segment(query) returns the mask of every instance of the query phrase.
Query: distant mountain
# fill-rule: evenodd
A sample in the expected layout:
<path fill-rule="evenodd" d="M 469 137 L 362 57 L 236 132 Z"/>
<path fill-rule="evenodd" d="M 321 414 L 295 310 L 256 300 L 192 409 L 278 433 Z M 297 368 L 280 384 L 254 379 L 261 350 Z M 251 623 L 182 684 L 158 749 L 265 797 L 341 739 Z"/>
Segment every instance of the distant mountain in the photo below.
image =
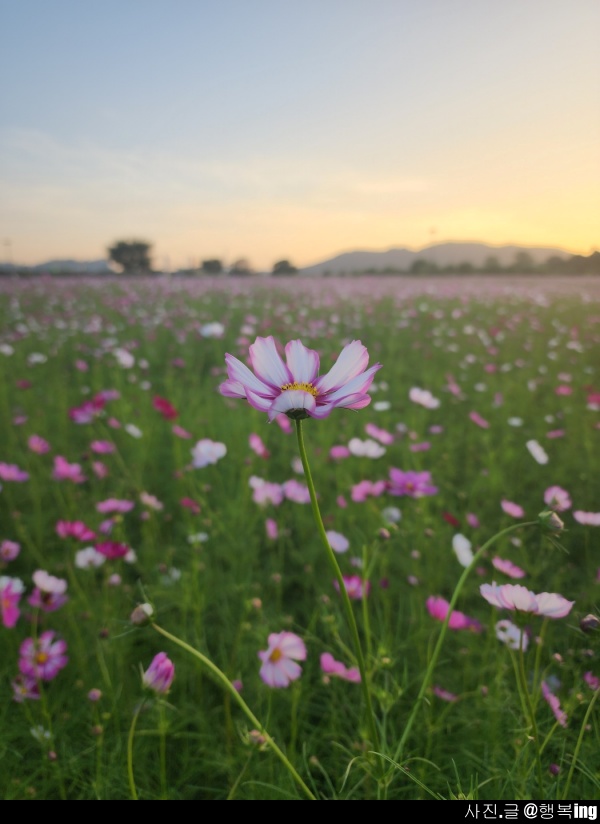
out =
<path fill-rule="evenodd" d="M 514 245 L 495 246 L 476 242 L 447 242 L 426 247 L 416 251 L 403 248 L 393 248 L 382 252 L 357 251 L 341 254 L 335 257 L 300 270 L 300 275 L 347 274 L 365 272 L 369 270 L 382 271 L 387 269 L 407 271 L 415 260 L 425 260 L 441 267 L 469 263 L 476 267 L 482 267 L 488 258 L 494 257 L 502 267 L 512 264 L 518 253 L 528 253 L 535 263 L 541 263 L 553 256 L 568 258 L 574 254 L 561 248 L 547 247 L 529 247 Z"/>
<path fill-rule="evenodd" d="M 80 261 L 69 259 L 64 260 L 51 260 L 28 268 L 35 272 L 68 273 L 110 274 L 111 271 L 106 260 Z"/>

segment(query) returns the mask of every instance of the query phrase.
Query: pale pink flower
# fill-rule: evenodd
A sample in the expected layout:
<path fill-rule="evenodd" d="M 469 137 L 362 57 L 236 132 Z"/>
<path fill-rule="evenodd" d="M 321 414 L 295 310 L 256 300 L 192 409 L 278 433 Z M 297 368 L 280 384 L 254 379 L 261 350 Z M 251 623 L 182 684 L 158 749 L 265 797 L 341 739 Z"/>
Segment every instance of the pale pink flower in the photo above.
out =
<path fill-rule="evenodd" d="M 492 559 L 492 564 L 497 570 L 514 579 L 519 579 L 526 576 L 526 572 L 522 569 L 507 559 L 503 559 L 497 556 Z"/>
<path fill-rule="evenodd" d="M 264 443 L 258 434 L 252 432 L 249 436 L 249 445 L 252 450 L 260 457 L 267 460 L 270 456 L 270 454 Z"/>
<path fill-rule="evenodd" d="M 600 678 L 596 677 L 590 670 L 584 674 L 583 678 L 585 682 L 591 689 L 595 691 L 600 689 Z"/>
<path fill-rule="evenodd" d="M 378 441 L 384 445 L 391 445 L 394 441 L 394 435 L 386 430 L 379 427 L 372 423 L 367 423 L 365 426 L 365 430 L 366 434 Z"/>
<path fill-rule="evenodd" d="M 352 486 L 351 493 L 351 499 L 355 502 L 363 502 L 369 497 L 378 497 L 385 492 L 387 485 L 386 481 L 383 480 L 374 482 L 368 480 L 364 480 Z"/>
<path fill-rule="evenodd" d="M 558 486 L 549 486 L 544 493 L 544 503 L 550 508 L 557 512 L 561 512 L 567 510 L 572 507 L 572 502 L 567 491 Z"/>
<path fill-rule="evenodd" d="M 97 454 L 109 454 L 114 452 L 116 448 L 114 444 L 109 441 L 101 440 L 96 440 L 91 442 L 90 447 L 91 451 Z"/>
<path fill-rule="evenodd" d="M 132 500 L 110 498 L 96 504 L 96 510 L 102 514 L 109 514 L 114 512 L 121 513 L 126 513 L 130 511 L 134 508 L 135 504 Z"/>
<path fill-rule="evenodd" d="M 142 680 L 143 686 L 158 695 L 166 695 L 169 691 L 175 676 L 175 667 L 165 652 L 159 652 L 153 659 L 147 670 L 143 673 Z"/>
<path fill-rule="evenodd" d="M 290 479 L 282 484 L 283 493 L 287 499 L 300 504 L 306 504 L 310 503 L 310 493 L 307 485 L 300 482 L 294 479 Z"/>
<path fill-rule="evenodd" d="M 69 480 L 76 484 L 80 484 L 86 481 L 86 479 L 82 472 L 80 464 L 75 463 L 71 464 L 62 456 L 55 456 L 54 461 L 53 478 L 60 481 L 65 480 Z"/>
<path fill-rule="evenodd" d="M 195 444 L 191 451 L 192 455 L 192 464 L 193 468 L 203 468 L 211 464 L 215 464 L 226 455 L 227 451 L 226 444 L 219 442 L 215 442 L 209 439 L 202 439 Z"/>
<path fill-rule="evenodd" d="M 526 652 L 529 640 L 527 635 L 517 626 L 507 619 L 504 619 L 497 622 L 495 626 L 496 636 L 499 640 L 506 644 L 510 649 L 517 650 L 521 649 Z"/>
<path fill-rule="evenodd" d="M 29 478 L 29 474 L 14 464 L 8 464 L 0 461 L 0 480 L 7 482 L 26 482 Z"/>
<path fill-rule="evenodd" d="M 409 450 L 414 453 L 422 452 L 427 451 L 431 448 L 431 443 L 424 441 L 426 442 L 414 443 L 409 445 Z"/>
<path fill-rule="evenodd" d="M 361 575 L 352 575 L 350 576 L 343 576 L 343 579 L 346 591 L 350 599 L 355 600 L 360 600 L 364 597 L 368 597 L 371 587 L 370 581 L 363 582 Z M 334 580 L 333 584 L 338 593 L 340 589 L 338 581 Z"/>
<path fill-rule="evenodd" d="M 588 512 L 580 510 L 575 510 L 573 514 L 574 519 L 579 523 L 583 525 L 600 526 L 600 512 Z"/>
<path fill-rule="evenodd" d="M 76 552 L 75 557 L 75 566 L 79 569 L 95 569 L 102 565 L 106 562 L 106 556 L 97 551 L 92 545 Z"/>
<path fill-rule="evenodd" d="M 260 506 L 264 506 L 269 503 L 277 506 L 281 504 L 284 499 L 284 492 L 281 485 L 273 482 L 269 482 L 256 476 L 251 476 L 249 480 L 249 484 L 253 490 L 252 499 Z"/>
<path fill-rule="evenodd" d="M 466 518 L 467 522 L 471 528 L 475 529 L 480 527 L 480 522 L 478 518 L 475 514 L 471 513 L 467 513 Z"/>
<path fill-rule="evenodd" d="M 473 422 L 481 428 L 488 429 L 490 425 L 488 421 L 483 418 L 478 412 L 474 411 L 469 413 L 469 417 L 471 420 Z"/>
<path fill-rule="evenodd" d="M 285 413 L 280 413 L 275 417 L 275 421 L 283 431 L 287 434 L 291 434 L 292 430 L 292 426 L 290 420 Z"/>
<path fill-rule="evenodd" d="M 361 683 L 360 670 L 356 667 L 347 668 L 342 662 L 335 660 L 330 653 L 323 653 L 320 657 L 320 664 L 322 672 L 326 675 L 332 675 L 353 683 Z"/>
<path fill-rule="evenodd" d="M 30 450 L 38 454 L 45 454 L 50 450 L 50 446 L 48 442 L 43 438 L 38 435 L 34 434 L 29 437 L 28 442 L 28 446 Z"/>
<path fill-rule="evenodd" d="M 160 511 L 164 509 L 164 505 L 157 497 L 146 492 L 142 491 L 139 495 L 140 500 L 143 505 L 147 507 L 156 511 Z"/>
<path fill-rule="evenodd" d="M 94 473 L 98 478 L 103 479 L 109 475 L 109 470 L 107 466 L 103 462 L 99 461 L 92 461 L 92 468 Z"/>
<path fill-rule="evenodd" d="M 409 391 L 409 399 L 413 402 L 422 406 L 428 409 L 437 409 L 440 405 L 440 401 L 432 395 L 432 393 L 428 390 L 422 389 L 418 387 L 412 387 Z"/>
<path fill-rule="evenodd" d="M 293 633 L 284 631 L 279 633 L 271 633 L 268 637 L 268 649 L 258 652 L 258 656 L 262 662 L 259 674 L 264 683 L 271 687 L 279 688 L 288 686 L 293 681 L 300 677 L 302 670 L 297 662 L 306 660 L 306 647 L 302 639 Z"/>
<path fill-rule="evenodd" d="M 268 518 L 265 522 L 265 528 L 267 536 L 270 540 L 277 540 L 279 533 L 277 522 L 273 519 Z"/>
<path fill-rule="evenodd" d="M 336 502 L 339 508 L 347 508 L 348 505 L 346 500 L 344 496 L 343 495 L 339 495 L 336 499 Z"/>
<path fill-rule="evenodd" d="M 559 700 L 551 691 L 549 685 L 544 681 L 542 681 L 541 688 L 543 697 L 549 705 L 554 715 L 557 722 L 563 727 L 567 727 L 568 718 L 566 713 L 561 708 Z"/>
<path fill-rule="evenodd" d="M 63 639 L 54 641 L 55 631 L 47 630 L 40 635 L 38 639 L 29 638 L 22 642 L 20 649 L 19 669 L 23 675 L 33 678 L 48 681 L 52 680 L 68 663 L 68 659 L 66 655 L 67 645 Z"/>
<path fill-rule="evenodd" d="M 25 590 L 23 582 L 18 578 L 13 578 L 5 576 L 0 576 L 0 611 L 3 625 L 7 628 L 13 628 L 16 624 L 20 615 L 19 602 Z"/>
<path fill-rule="evenodd" d="M 458 533 L 453 536 L 452 543 L 452 547 L 457 558 L 460 564 L 465 568 L 469 566 L 473 560 L 474 556 L 471 543 L 467 537 L 460 533 Z"/>
<path fill-rule="evenodd" d="M 526 446 L 528 450 L 536 462 L 541 465 L 544 465 L 548 463 L 549 459 L 548 455 L 538 441 L 533 439 L 526 442 Z"/>
<path fill-rule="evenodd" d="M 502 498 L 501 505 L 504 512 L 512 517 L 517 518 L 522 518 L 525 513 L 523 508 L 520 505 Z"/>
<path fill-rule="evenodd" d="M 50 574 L 44 570 L 36 570 L 32 575 L 35 587 L 27 602 L 32 606 L 41 609 L 45 612 L 52 612 L 57 610 L 63 606 L 68 600 L 66 593 L 68 584 L 67 580 L 58 578 Z"/>
<path fill-rule="evenodd" d="M 337 407 L 360 409 L 368 405 L 371 399 L 367 392 L 371 385 L 375 372 L 382 367 L 380 363 L 366 369 L 369 359 L 368 351 L 359 340 L 353 341 L 344 347 L 333 367 L 326 374 L 319 376 L 320 357 L 316 351 L 306 348 L 300 340 L 292 340 L 285 346 L 286 363 L 280 358 L 274 338 L 270 336 L 266 338 L 258 337 L 249 348 L 250 358 L 254 373 L 238 359 L 228 353 L 225 357 L 227 365 L 228 380 L 221 384 L 220 391 L 224 396 L 245 399 L 255 408 L 268 414 L 269 421 L 273 421 L 277 415 L 283 413 L 295 419 L 308 417 L 325 418 Z"/>
<path fill-rule="evenodd" d="M 331 448 L 329 454 L 331 458 L 335 460 L 339 460 L 344 459 L 349 457 L 351 453 L 347 446 L 341 445 L 336 445 Z"/>
<path fill-rule="evenodd" d="M 337 553 L 344 553 L 349 549 L 350 543 L 346 537 L 340 533 L 333 530 L 326 531 L 326 533 L 329 543 L 333 551 Z"/>
<path fill-rule="evenodd" d="M 443 688 L 438 685 L 434 685 L 432 688 L 432 693 L 442 700 L 447 701 L 445 702 L 453 703 L 459 700 L 459 697 L 455 694 L 450 692 Z"/>
<path fill-rule="evenodd" d="M 17 558 L 21 550 L 20 544 L 11 540 L 3 540 L 0 544 L 0 561 L 9 562 Z"/>
<path fill-rule="evenodd" d="M 194 436 L 186 430 L 180 426 L 175 423 L 172 427 L 173 434 L 182 439 L 190 439 Z"/>
<path fill-rule="evenodd" d="M 452 630 L 469 630 L 476 633 L 483 633 L 483 627 L 480 622 L 456 610 L 453 610 L 448 621 L 448 628 Z M 426 606 L 429 613 L 433 618 L 441 622 L 445 621 L 450 607 L 449 602 L 441 596 L 429 596 L 426 601 Z"/>
<path fill-rule="evenodd" d="M 11 683 L 13 691 L 13 700 L 18 703 L 22 703 L 26 700 L 39 700 L 40 696 L 38 680 L 30 676 L 26 676 L 22 674 L 18 674 Z"/>
<path fill-rule="evenodd" d="M 564 437 L 566 433 L 564 429 L 557 429 L 555 430 L 551 430 L 546 433 L 546 437 L 549 439 L 556 439 Z"/>
<path fill-rule="evenodd" d="M 490 584 L 484 584 L 480 586 L 480 593 L 489 603 L 496 607 L 537 615 L 554 618 L 561 618 L 569 614 L 575 602 L 569 601 L 559 594 L 544 592 L 537 594 L 520 585 L 507 584 L 499 585 L 494 582 Z"/>

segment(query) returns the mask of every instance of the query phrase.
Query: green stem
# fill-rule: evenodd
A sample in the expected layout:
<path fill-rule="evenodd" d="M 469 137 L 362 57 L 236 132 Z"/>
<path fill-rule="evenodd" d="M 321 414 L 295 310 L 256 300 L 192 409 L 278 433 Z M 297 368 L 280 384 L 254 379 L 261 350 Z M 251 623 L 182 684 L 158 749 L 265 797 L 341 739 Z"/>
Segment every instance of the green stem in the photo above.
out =
<path fill-rule="evenodd" d="M 161 796 L 163 800 L 168 800 L 166 769 L 166 736 L 167 724 L 164 704 L 161 700 L 159 708 L 159 727 L 160 759 L 160 772 Z"/>
<path fill-rule="evenodd" d="M 393 760 L 399 762 L 405 745 L 410 733 L 418 712 L 422 704 L 433 677 L 433 673 L 443 646 L 450 618 L 467 579 L 483 555 L 496 541 L 515 530 L 532 526 L 538 526 L 538 521 L 533 521 L 513 525 L 497 533 L 478 549 L 475 553 L 471 562 L 464 570 L 458 581 L 451 599 L 446 617 L 426 671 L 420 690 L 397 747 Z"/>
<path fill-rule="evenodd" d="M 144 705 L 145 701 L 144 699 L 137 708 L 133 716 L 128 736 L 127 757 L 127 763 L 129 783 L 132 799 L 138 801 L 138 794 L 137 794 L 133 769 L 133 746 L 135 729 L 139 715 Z"/>
<path fill-rule="evenodd" d="M 355 653 L 361 677 L 361 686 L 367 711 L 370 734 L 374 750 L 378 753 L 382 753 L 379 735 L 375 718 L 369 686 L 365 661 L 358 631 L 356 620 L 340 567 L 328 540 L 321 515 L 311 474 L 304 442 L 301 420 L 295 420 L 298 446 L 306 480 L 309 491 L 314 519 L 329 562 L 339 586 L 340 595 L 353 640 Z"/>
<path fill-rule="evenodd" d="M 571 764 L 562 796 L 563 800 L 567 799 L 569 792 L 572 779 L 586 728 L 590 716 L 594 705 L 600 694 L 600 687 L 595 692 L 593 697 L 591 700 L 583 720 Z"/>
<path fill-rule="evenodd" d="M 247 705 L 233 685 L 225 675 L 213 662 L 200 652 L 185 642 L 165 630 L 153 622 L 152 628 L 194 656 L 206 667 L 223 689 L 225 689 L 242 710 L 252 724 L 264 737 L 273 751 L 283 763 L 309 800 L 317 800 L 291 763 Z"/>
<path fill-rule="evenodd" d="M 522 631 L 520 640 L 519 661 L 519 674 L 521 685 L 521 689 L 524 696 L 527 709 L 529 715 L 536 755 L 540 799 L 543 799 L 543 781 L 540 748 L 534 709 L 532 705 L 530 693 L 528 688 L 525 670 L 523 644 L 524 634 Z"/>

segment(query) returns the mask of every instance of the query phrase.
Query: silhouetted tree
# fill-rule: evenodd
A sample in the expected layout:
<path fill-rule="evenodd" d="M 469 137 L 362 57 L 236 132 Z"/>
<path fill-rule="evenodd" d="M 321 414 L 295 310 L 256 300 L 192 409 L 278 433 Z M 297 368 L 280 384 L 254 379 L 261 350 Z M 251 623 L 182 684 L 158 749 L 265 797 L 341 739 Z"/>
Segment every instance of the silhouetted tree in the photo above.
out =
<path fill-rule="evenodd" d="M 239 276 L 248 276 L 253 274 L 253 270 L 249 262 L 246 258 L 240 258 L 233 263 L 229 270 L 229 274 Z"/>
<path fill-rule="evenodd" d="M 151 256 L 150 258 L 151 244 L 141 240 L 131 240 L 127 241 L 123 240 L 117 242 L 108 249 L 109 258 L 115 263 L 121 266 L 124 274 L 131 274 L 146 273 L 151 271 Z"/>
<path fill-rule="evenodd" d="M 298 270 L 295 266 L 291 265 L 288 260 L 283 260 L 276 262 L 273 266 L 272 274 L 275 276 L 285 276 L 292 275 L 296 274 Z"/>
<path fill-rule="evenodd" d="M 515 255 L 513 267 L 512 265 L 513 270 L 520 273 L 531 272 L 535 269 L 535 264 L 531 255 L 527 252 L 519 252 Z"/>
<path fill-rule="evenodd" d="M 204 273 L 209 274 L 221 274 L 223 271 L 223 265 L 220 259 L 207 259 L 202 262 L 201 268 Z"/>

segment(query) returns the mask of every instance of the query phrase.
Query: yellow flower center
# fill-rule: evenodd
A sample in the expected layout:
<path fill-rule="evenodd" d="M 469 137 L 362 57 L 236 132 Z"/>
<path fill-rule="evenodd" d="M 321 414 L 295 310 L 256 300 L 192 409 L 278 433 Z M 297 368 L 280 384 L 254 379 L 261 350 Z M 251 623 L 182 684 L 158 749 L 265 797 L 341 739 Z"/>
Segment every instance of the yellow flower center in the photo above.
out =
<path fill-rule="evenodd" d="M 48 656 L 45 652 L 40 652 L 36 655 L 35 659 L 37 664 L 45 664 L 48 660 Z"/>
<path fill-rule="evenodd" d="M 299 390 L 307 392 L 316 398 L 318 394 L 317 389 L 310 383 L 304 383 L 295 382 L 291 383 L 287 383 L 281 386 L 282 391 L 291 390 Z"/>
<path fill-rule="evenodd" d="M 282 652 L 277 648 L 273 650 L 273 651 L 269 657 L 269 661 L 272 663 L 277 663 L 282 657 Z"/>

